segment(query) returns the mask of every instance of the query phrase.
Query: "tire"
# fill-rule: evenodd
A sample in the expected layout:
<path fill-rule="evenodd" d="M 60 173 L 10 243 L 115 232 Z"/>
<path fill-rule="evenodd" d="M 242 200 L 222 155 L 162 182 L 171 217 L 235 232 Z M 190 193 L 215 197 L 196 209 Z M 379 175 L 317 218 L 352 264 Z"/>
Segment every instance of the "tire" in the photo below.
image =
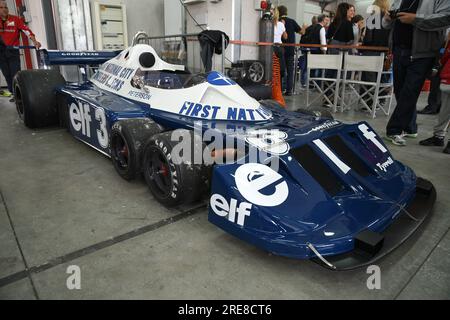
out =
<path fill-rule="evenodd" d="M 334 116 L 332 114 L 329 110 L 319 109 L 298 109 L 297 112 L 315 117 L 328 119 L 333 120 L 334 120 Z"/>
<path fill-rule="evenodd" d="M 171 140 L 172 131 L 163 133 L 158 134 L 151 138 L 146 147 L 143 165 L 143 170 L 145 179 L 154 197 L 162 204 L 167 207 L 173 207 L 198 201 L 207 189 L 209 181 L 208 176 L 209 168 L 202 164 L 194 164 L 193 158 L 187 163 L 184 161 L 180 164 L 175 163 L 172 153 L 175 147 L 179 142 Z M 199 143 L 203 143 L 198 138 L 194 140 L 194 133 L 188 130 L 184 130 L 191 138 L 191 142 L 196 141 L 190 144 L 194 151 L 193 146 L 199 147 Z M 201 145 L 203 151 L 205 147 L 204 144 Z"/>
<path fill-rule="evenodd" d="M 113 126 L 111 132 L 111 156 L 114 167 L 119 176 L 128 181 L 132 181 L 142 173 L 142 162 L 146 143 L 154 135 L 162 132 L 162 128 L 150 119 L 130 119 L 116 122 Z"/>
<path fill-rule="evenodd" d="M 25 71 L 20 71 L 15 77 L 13 81 L 13 85 L 16 104 L 16 108 L 20 118 L 24 123 L 26 127 L 33 129 L 57 125 L 59 122 L 56 96 L 55 89 L 66 84 L 64 77 L 56 70 L 29 70 Z"/>

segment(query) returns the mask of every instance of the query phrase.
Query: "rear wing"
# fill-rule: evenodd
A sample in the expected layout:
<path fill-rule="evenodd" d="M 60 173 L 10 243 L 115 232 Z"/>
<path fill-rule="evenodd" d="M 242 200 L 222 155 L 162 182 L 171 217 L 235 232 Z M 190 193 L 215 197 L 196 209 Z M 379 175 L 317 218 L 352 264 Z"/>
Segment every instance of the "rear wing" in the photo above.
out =
<path fill-rule="evenodd" d="M 80 66 L 93 65 L 100 65 L 118 56 L 122 51 L 70 51 L 48 50 L 38 50 L 38 60 L 40 68 L 45 68 L 51 66 L 62 65 L 70 66 L 76 65 Z"/>

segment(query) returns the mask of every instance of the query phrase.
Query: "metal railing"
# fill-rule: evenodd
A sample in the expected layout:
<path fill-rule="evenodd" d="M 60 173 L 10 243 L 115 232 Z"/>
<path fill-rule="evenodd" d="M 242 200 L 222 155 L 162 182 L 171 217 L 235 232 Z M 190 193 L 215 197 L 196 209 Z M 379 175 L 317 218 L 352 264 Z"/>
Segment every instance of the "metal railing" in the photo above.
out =
<path fill-rule="evenodd" d="M 160 58 L 169 63 L 183 65 L 192 73 L 202 73 L 206 71 L 201 56 L 201 47 L 198 38 L 198 34 L 179 34 L 181 35 L 160 36 L 147 38 L 148 44 L 154 48 Z M 223 55 L 213 55 L 212 69 L 216 71 L 225 72 L 225 50 L 223 50 Z M 222 35 L 222 47 L 225 48 L 225 39 Z"/>

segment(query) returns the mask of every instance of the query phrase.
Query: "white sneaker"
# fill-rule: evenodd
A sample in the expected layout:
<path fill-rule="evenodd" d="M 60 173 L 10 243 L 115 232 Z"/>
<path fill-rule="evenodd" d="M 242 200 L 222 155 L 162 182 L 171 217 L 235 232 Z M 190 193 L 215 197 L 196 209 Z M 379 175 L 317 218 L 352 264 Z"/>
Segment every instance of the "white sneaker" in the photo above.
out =
<path fill-rule="evenodd" d="M 393 144 L 397 146 L 402 146 L 402 147 L 406 146 L 406 142 L 402 135 L 395 135 L 393 136 L 386 136 L 386 139 L 392 143 Z"/>
<path fill-rule="evenodd" d="M 407 133 L 403 133 L 402 136 L 404 138 L 409 138 L 414 139 L 418 138 L 418 133 L 412 134 Z"/>

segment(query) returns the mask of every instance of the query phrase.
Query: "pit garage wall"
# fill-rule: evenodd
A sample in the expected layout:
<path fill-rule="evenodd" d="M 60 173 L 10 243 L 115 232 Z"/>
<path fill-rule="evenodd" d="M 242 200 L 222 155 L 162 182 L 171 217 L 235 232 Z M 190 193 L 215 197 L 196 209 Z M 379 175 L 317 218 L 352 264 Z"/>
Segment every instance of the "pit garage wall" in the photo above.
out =
<path fill-rule="evenodd" d="M 131 42 L 135 34 L 139 31 L 144 31 L 151 36 L 157 36 L 164 35 L 164 0 L 97 0 L 97 1 L 108 4 L 123 4 L 126 6 L 127 14 L 127 25 L 129 42 Z M 92 3 L 96 0 L 89 0 Z"/>

